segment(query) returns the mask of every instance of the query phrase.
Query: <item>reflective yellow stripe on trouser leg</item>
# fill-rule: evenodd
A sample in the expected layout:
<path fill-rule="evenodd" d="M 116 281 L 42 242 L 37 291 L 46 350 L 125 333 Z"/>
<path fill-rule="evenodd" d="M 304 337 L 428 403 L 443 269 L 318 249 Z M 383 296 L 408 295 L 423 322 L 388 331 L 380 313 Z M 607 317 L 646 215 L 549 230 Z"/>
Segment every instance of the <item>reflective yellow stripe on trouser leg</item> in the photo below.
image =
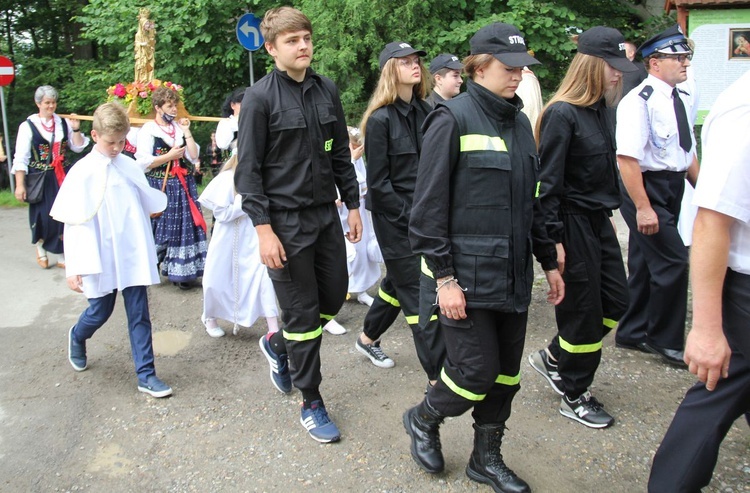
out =
<path fill-rule="evenodd" d="M 569 353 L 578 354 L 592 353 L 601 350 L 602 346 L 602 342 L 600 341 L 596 343 L 590 344 L 575 345 L 570 343 L 566 341 L 560 336 L 558 336 L 561 349 L 562 349 Z"/>
<path fill-rule="evenodd" d="M 603 318 L 603 325 L 608 328 L 613 330 L 617 328 L 618 324 L 618 321 L 613 319 Z"/>
<path fill-rule="evenodd" d="M 512 386 L 519 385 L 520 381 L 520 375 L 521 377 L 520 371 L 517 375 L 513 376 L 503 375 L 501 374 L 496 378 L 495 383 L 503 385 Z"/>
<path fill-rule="evenodd" d="M 484 400 L 487 394 L 477 394 L 462 388 L 455 383 L 447 374 L 443 368 L 440 375 L 440 379 L 444 384 L 456 394 L 468 400 L 477 402 Z"/>
<path fill-rule="evenodd" d="M 288 332 L 285 330 L 283 330 L 283 337 L 288 340 L 299 342 L 309 341 L 322 336 L 323 329 L 320 325 L 318 328 L 312 331 L 302 333 L 298 333 Z"/>
<path fill-rule="evenodd" d="M 398 300 L 392 296 L 391 296 L 384 291 L 380 287 L 378 291 L 378 296 L 386 302 L 390 304 L 395 307 L 400 307 L 400 304 Z"/>

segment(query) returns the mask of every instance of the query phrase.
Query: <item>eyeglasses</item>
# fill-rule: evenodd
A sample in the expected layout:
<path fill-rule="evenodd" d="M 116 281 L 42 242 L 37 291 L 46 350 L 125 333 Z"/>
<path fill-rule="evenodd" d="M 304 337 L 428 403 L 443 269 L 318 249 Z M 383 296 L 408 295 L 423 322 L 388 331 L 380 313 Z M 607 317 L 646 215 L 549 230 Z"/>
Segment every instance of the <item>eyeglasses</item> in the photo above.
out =
<path fill-rule="evenodd" d="M 691 53 L 687 53 L 689 54 L 667 55 L 661 55 L 656 58 L 663 59 L 670 59 L 675 60 L 682 64 L 683 63 L 687 60 L 688 61 L 692 60 L 693 54 Z"/>
<path fill-rule="evenodd" d="M 420 65 L 421 59 L 418 57 L 413 57 L 409 58 L 400 58 L 398 59 L 398 63 L 402 66 L 408 68 L 414 65 Z"/>

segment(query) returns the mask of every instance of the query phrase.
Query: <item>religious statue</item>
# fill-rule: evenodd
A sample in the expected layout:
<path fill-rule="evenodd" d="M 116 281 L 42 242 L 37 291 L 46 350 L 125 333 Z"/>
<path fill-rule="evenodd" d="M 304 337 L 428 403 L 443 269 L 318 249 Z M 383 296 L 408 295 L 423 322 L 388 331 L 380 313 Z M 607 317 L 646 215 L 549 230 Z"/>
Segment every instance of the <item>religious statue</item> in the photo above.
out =
<path fill-rule="evenodd" d="M 147 83 L 153 80 L 155 77 L 154 73 L 155 65 L 154 57 L 155 53 L 155 25 L 149 18 L 150 14 L 150 10 L 145 8 L 141 8 L 138 16 L 139 26 L 135 36 L 135 41 L 134 45 L 135 51 L 135 82 Z"/>

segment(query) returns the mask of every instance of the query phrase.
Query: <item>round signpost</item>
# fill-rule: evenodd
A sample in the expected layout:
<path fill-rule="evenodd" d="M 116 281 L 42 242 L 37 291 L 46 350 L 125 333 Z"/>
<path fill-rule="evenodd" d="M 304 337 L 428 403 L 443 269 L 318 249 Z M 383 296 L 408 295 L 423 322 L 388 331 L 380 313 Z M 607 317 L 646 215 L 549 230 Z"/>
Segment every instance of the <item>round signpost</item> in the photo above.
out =
<path fill-rule="evenodd" d="M 249 53 L 250 79 L 250 85 L 254 85 L 254 77 L 252 59 L 252 52 L 257 50 L 264 44 L 264 39 L 260 31 L 260 27 L 261 19 L 250 13 L 245 13 L 239 20 L 236 27 L 236 35 L 239 42 Z"/>
<path fill-rule="evenodd" d="M 7 123 L 4 94 L 2 87 L 10 85 L 14 79 L 15 75 L 15 69 L 12 61 L 6 57 L 0 55 L 0 105 L 2 110 L 3 128 L 5 137 L 7 161 L 8 172 L 10 179 L 11 191 L 14 192 L 14 179 L 10 172 L 12 165 L 12 160 L 10 150 L 10 142 Z"/>
<path fill-rule="evenodd" d="M 0 86 L 7 86 L 11 84 L 15 76 L 15 72 L 13 62 L 6 57 L 0 55 Z"/>

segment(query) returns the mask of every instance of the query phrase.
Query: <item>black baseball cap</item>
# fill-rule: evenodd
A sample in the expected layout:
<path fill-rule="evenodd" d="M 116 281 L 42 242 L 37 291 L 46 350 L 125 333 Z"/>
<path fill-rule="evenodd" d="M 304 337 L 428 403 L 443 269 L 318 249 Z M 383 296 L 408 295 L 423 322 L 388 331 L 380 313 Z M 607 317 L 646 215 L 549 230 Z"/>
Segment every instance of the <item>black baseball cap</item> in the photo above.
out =
<path fill-rule="evenodd" d="M 471 54 L 492 54 L 497 60 L 510 67 L 520 67 L 542 63 L 527 53 L 527 47 L 524 39 L 520 31 L 514 26 L 504 23 L 494 23 L 481 28 L 470 40 Z"/>
<path fill-rule="evenodd" d="M 611 67 L 622 72 L 634 72 L 639 69 L 631 62 L 626 57 L 624 36 L 616 29 L 602 26 L 597 26 L 587 30 L 579 35 L 577 52 L 580 53 L 601 58 L 607 62 Z"/>
<path fill-rule="evenodd" d="M 459 60 L 457 56 L 450 54 L 443 53 L 439 55 L 433 59 L 430 63 L 429 68 L 430 73 L 434 74 L 440 70 L 446 68 L 453 70 L 462 70 L 464 66 Z"/>
<path fill-rule="evenodd" d="M 642 44 L 638 49 L 642 57 L 646 58 L 656 53 L 667 54 L 680 54 L 693 53 L 680 26 L 676 24 L 654 36 Z"/>
<path fill-rule="evenodd" d="M 379 64 L 381 71 L 388 59 L 395 58 L 399 58 L 414 54 L 421 56 L 426 56 L 426 51 L 415 49 L 408 43 L 400 41 L 393 41 L 395 42 L 388 43 L 379 56 Z"/>

